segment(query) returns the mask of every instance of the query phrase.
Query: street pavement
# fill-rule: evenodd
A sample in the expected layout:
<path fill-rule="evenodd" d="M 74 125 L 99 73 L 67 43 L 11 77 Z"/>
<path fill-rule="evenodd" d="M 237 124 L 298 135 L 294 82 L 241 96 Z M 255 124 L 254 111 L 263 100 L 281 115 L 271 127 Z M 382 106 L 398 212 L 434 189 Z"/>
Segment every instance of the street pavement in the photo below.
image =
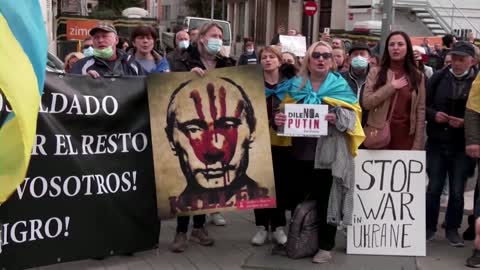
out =
<path fill-rule="evenodd" d="M 437 239 L 427 244 L 428 257 L 362 256 L 345 254 L 345 241 L 342 233 L 338 232 L 337 245 L 334 254 L 334 258 L 331 263 L 322 265 L 315 265 L 308 259 L 293 260 L 279 255 L 271 255 L 272 244 L 270 243 L 262 247 L 254 247 L 249 244 L 249 240 L 255 232 L 254 217 L 252 211 L 232 213 L 225 213 L 229 225 L 223 227 L 219 227 L 209 224 L 208 228 L 211 234 L 217 241 L 213 247 L 203 247 L 190 243 L 186 252 L 179 254 L 172 253 L 167 249 L 173 237 L 175 230 L 175 221 L 163 221 L 159 249 L 137 253 L 131 257 L 114 256 L 101 261 L 87 260 L 34 268 L 40 270 L 157 270 L 237 270 L 241 269 L 290 270 L 316 269 L 327 270 L 341 270 L 345 269 L 366 270 L 445 270 L 468 269 L 464 267 L 465 259 L 471 254 L 472 244 L 467 242 L 467 248 L 456 248 L 450 247 L 439 232 Z"/>
<path fill-rule="evenodd" d="M 456 248 L 449 246 L 444 237 L 443 230 L 439 228 L 436 239 L 427 244 L 427 257 L 380 256 L 346 255 L 345 238 L 342 232 L 337 233 L 337 246 L 333 254 L 333 259 L 331 263 L 320 265 L 312 264 L 310 258 L 295 260 L 278 255 L 272 255 L 271 250 L 274 245 L 270 242 L 262 247 L 253 247 L 249 242 L 256 230 L 253 211 L 238 212 L 224 213 L 228 222 L 227 226 L 219 227 L 209 224 L 207 226 L 210 233 L 217 241 L 213 247 L 203 247 L 189 242 L 189 248 L 183 253 L 179 254 L 171 253 L 168 248 L 175 234 L 176 220 L 162 221 L 161 230 L 158 249 L 137 253 L 131 257 L 114 256 L 103 260 L 87 260 L 34 268 L 36 270 L 195 270 L 237 270 L 244 269 L 267 270 L 303 270 L 309 269 L 332 270 L 416 270 L 454 270 L 471 269 L 464 266 L 466 258 L 472 254 L 473 242 L 466 242 L 466 248 Z M 462 233 L 467 226 L 467 215 L 472 212 L 473 204 L 473 189 L 476 177 L 470 178 L 465 195 L 465 210 L 464 223 L 461 230 Z M 442 211 L 439 221 L 439 225 L 443 220 L 447 199 L 442 198 Z"/>

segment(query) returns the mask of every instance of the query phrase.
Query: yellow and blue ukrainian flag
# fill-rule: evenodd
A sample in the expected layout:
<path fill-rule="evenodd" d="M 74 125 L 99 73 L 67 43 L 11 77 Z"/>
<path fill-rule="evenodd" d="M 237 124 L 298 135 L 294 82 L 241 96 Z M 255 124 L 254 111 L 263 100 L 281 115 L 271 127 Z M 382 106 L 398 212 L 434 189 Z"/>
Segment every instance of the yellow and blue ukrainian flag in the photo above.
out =
<path fill-rule="evenodd" d="M 6 200 L 24 180 L 29 164 L 32 147 L 35 139 L 37 118 L 45 76 L 47 57 L 47 38 L 39 0 L 0 0 L 0 90 L 9 102 L 12 111 L 5 122 L 0 128 L 0 205 Z"/>
<path fill-rule="evenodd" d="M 469 95 L 468 101 L 466 105 L 468 109 L 472 110 L 478 113 L 480 113 L 480 75 L 479 73 L 477 77 L 475 80 L 472 85 Z"/>

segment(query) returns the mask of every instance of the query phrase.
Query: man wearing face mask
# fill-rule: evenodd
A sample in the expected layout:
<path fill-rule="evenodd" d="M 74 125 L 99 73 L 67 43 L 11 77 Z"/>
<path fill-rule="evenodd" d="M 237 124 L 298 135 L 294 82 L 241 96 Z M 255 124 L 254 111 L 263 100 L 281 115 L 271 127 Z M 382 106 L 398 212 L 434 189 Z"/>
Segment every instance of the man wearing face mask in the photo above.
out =
<path fill-rule="evenodd" d="M 349 58 L 351 62 L 349 70 L 341 73 L 344 78 L 348 83 L 350 87 L 354 92 L 359 100 L 360 104 L 362 104 L 362 94 L 367 80 L 367 76 L 370 69 L 369 64 L 369 60 L 371 56 L 371 52 L 369 46 L 363 43 L 354 43 L 349 51 Z M 366 123 L 368 111 L 362 110 L 362 126 Z"/>
<path fill-rule="evenodd" d="M 73 66 L 71 73 L 75 74 L 88 75 L 94 78 L 117 76 L 129 76 L 146 75 L 141 65 L 130 55 L 120 50 L 115 49 L 119 39 L 116 30 L 113 25 L 107 22 L 100 21 L 95 27 L 91 29 L 89 34 L 92 36 L 93 42 L 93 55 L 82 59 Z"/>
<path fill-rule="evenodd" d="M 244 45 L 244 52 L 240 57 L 238 63 L 238 65 L 240 65 L 257 64 L 257 62 L 258 64 L 256 52 L 255 54 L 254 42 L 253 40 L 249 38 L 245 38 Z"/>
<path fill-rule="evenodd" d="M 182 30 L 178 31 L 175 36 L 175 43 L 176 49 L 173 51 L 167 54 L 167 60 L 171 67 L 171 70 L 177 70 L 182 68 L 180 67 L 176 67 L 172 66 L 176 63 L 176 58 L 181 58 L 182 54 L 187 50 L 191 48 L 190 43 L 190 36 L 188 32 L 188 30 Z"/>
<path fill-rule="evenodd" d="M 464 119 L 467 101 L 472 84 L 475 78 L 475 73 L 471 65 L 472 59 L 475 55 L 473 46 L 467 42 L 460 41 L 454 44 L 449 53 L 452 59 L 450 65 L 434 74 L 427 83 L 426 112 L 427 125 L 426 166 L 429 182 L 426 195 L 426 236 L 427 240 L 435 239 L 440 206 L 440 198 L 445 181 L 448 174 L 449 192 L 449 200 L 445 222 L 445 236 L 451 246 L 458 247 L 463 247 L 464 243 L 458 232 L 462 223 L 464 204 L 464 188 L 469 175 L 473 170 L 475 165 L 474 160 L 466 155 L 465 147 Z"/>

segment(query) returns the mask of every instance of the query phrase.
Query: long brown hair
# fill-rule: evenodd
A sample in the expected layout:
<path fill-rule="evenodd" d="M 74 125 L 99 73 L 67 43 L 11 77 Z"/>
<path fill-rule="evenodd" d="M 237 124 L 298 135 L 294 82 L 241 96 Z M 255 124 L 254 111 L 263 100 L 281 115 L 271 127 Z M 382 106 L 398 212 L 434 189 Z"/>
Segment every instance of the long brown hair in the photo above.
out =
<path fill-rule="evenodd" d="M 414 55 L 413 50 L 412 43 L 409 37 L 405 32 L 401 31 L 393 31 L 388 37 L 385 43 L 385 50 L 381 62 L 379 71 L 376 82 L 373 88 L 376 90 L 383 86 L 387 83 L 387 74 L 389 67 L 390 69 L 391 61 L 389 50 L 389 43 L 392 36 L 399 35 L 405 39 L 407 47 L 407 53 L 405 57 L 403 66 L 407 77 L 411 87 L 417 91 L 422 79 L 422 75 L 418 69 L 415 63 Z"/>

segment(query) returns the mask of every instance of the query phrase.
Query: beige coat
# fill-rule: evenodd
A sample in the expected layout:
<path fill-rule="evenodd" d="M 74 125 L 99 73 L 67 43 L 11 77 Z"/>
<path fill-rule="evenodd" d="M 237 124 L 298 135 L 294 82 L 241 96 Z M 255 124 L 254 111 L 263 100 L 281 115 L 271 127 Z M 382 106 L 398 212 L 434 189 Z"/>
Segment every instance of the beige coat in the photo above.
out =
<path fill-rule="evenodd" d="M 387 117 L 388 112 L 390 107 L 391 97 L 396 91 L 390 83 L 394 76 L 394 73 L 390 70 L 388 70 L 387 77 L 387 83 L 383 86 L 376 90 L 372 90 L 377 79 L 379 68 L 374 68 L 369 73 L 363 95 L 362 108 L 369 111 L 367 123 L 370 126 L 380 129 L 384 127 Z M 425 80 L 422 74 L 422 79 L 418 89 L 418 95 L 416 91 L 412 91 L 412 103 L 410 115 L 410 135 L 415 135 L 412 150 L 423 150 L 425 142 Z"/>

